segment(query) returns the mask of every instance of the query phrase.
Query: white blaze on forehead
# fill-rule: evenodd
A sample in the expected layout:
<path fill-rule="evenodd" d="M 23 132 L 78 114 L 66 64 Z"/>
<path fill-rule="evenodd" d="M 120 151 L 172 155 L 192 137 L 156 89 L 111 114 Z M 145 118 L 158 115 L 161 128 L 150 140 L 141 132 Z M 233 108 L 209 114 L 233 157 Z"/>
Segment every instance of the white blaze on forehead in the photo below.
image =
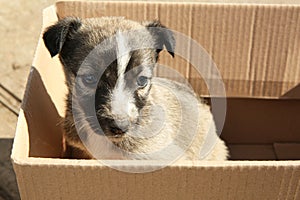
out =
<path fill-rule="evenodd" d="M 126 89 L 126 86 L 124 76 L 126 68 L 129 62 L 131 56 L 130 53 L 130 48 L 128 43 L 128 39 L 127 35 L 118 31 L 116 35 L 117 49 L 116 47 L 117 55 L 117 61 L 118 79 L 116 83 L 115 87 L 112 92 L 111 101 L 111 111 L 113 116 L 117 118 L 125 118 L 134 119 L 137 117 L 138 111 L 135 105 L 134 100 L 134 94 Z"/>
<path fill-rule="evenodd" d="M 127 66 L 129 62 L 131 56 L 130 53 L 130 48 L 128 42 L 128 38 L 127 34 L 123 33 L 122 34 L 119 30 L 116 35 L 117 49 L 116 47 L 117 55 L 117 60 L 118 76 L 122 76 L 125 72 Z"/>

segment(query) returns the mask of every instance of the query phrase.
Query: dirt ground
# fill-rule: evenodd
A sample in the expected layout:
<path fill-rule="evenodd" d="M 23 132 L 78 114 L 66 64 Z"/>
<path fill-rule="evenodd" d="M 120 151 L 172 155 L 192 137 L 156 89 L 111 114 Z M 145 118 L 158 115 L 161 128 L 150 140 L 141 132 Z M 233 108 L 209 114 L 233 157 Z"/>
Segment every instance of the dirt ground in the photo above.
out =
<path fill-rule="evenodd" d="M 42 22 L 42 9 L 54 3 L 54 0 L 11 0 L 9 1 L 0 1 L 0 38 L 1 42 L 0 55 L 0 83 L 15 94 L 21 99 L 23 95 L 25 85 L 38 39 Z M 7 109 L 3 109 L 3 105 L 0 105 L 0 116 L 1 120 L 0 133 L 0 137 L 13 137 L 15 129 L 16 116 L 7 111 Z M 9 105 L 16 108 L 19 105 Z"/>
<path fill-rule="evenodd" d="M 0 57 L 1 64 L 0 65 L 0 84 L 11 90 L 17 97 L 22 98 L 27 78 L 38 39 L 42 22 L 42 9 L 56 2 L 53 0 L 32 0 L 28 1 L 24 0 L 12 0 L 8 1 L 0 1 L 0 36 L 1 40 Z M 1 123 L 0 130 L 0 137 L 13 137 L 15 129 L 16 115 L 12 114 L 6 109 L 3 108 L 3 105 L 0 105 L 0 119 Z M 18 111 L 18 104 L 7 102 L 13 107 Z"/>
<path fill-rule="evenodd" d="M 7 106 L 13 110 L 18 111 L 20 103 L 12 98 L 3 88 L 5 88 L 12 92 L 17 98 L 22 99 L 23 93 L 37 43 L 42 23 L 42 9 L 56 2 L 53 0 L 17 0 L 3 1 L 0 1 L 0 41 L 1 46 L 0 51 L 0 119 L 1 122 L 0 127 L 0 199 L 10 200 L 19 199 L 19 197 L 13 170 L 10 163 L 10 150 L 17 120 L 17 115 L 7 108 Z"/>

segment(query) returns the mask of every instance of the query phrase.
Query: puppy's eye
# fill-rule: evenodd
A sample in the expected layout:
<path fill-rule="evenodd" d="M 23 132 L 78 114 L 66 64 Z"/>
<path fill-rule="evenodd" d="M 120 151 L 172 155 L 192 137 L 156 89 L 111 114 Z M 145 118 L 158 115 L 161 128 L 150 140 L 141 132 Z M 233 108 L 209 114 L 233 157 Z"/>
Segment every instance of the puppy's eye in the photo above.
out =
<path fill-rule="evenodd" d="M 141 88 L 145 87 L 148 83 L 149 80 L 148 77 L 143 76 L 139 76 L 137 79 L 137 85 Z"/>
<path fill-rule="evenodd" d="M 97 82 L 97 78 L 93 75 L 92 74 L 88 74 L 88 75 L 83 76 L 83 81 L 87 84 L 93 84 Z"/>

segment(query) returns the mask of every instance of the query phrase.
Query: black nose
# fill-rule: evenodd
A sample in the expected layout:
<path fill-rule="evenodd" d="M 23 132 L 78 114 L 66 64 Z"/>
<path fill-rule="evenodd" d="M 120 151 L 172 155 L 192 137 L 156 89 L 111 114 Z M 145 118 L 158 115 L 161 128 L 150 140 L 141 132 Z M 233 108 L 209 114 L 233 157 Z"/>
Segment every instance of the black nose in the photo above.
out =
<path fill-rule="evenodd" d="M 112 133 L 119 134 L 123 134 L 128 131 L 130 124 L 131 123 L 127 120 L 115 120 L 110 126 L 110 130 Z"/>

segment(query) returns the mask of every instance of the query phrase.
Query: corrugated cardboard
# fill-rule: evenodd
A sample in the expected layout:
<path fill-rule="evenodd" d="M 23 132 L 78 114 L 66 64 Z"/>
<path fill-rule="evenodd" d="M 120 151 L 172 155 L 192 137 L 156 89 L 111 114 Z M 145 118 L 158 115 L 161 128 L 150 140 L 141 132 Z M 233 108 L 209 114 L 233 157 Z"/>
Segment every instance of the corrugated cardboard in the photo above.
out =
<path fill-rule="evenodd" d="M 203 1 L 195 2 L 60 2 L 44 10 L 42 30 L 64 16 L 92 17 L 97 16 L 120 16 L 139 21 L 158 18 L 168 27 L 191 37 L 203 46 L 212 57 L 219 69 L 224 80 L 228 99 L 227 115 L 222 136 L 229 146 L 232 161 L 220 162 L 183 162 L 154 172 L 142 174 L 131 174 L 117 171 L 106 166 L 95 160 L 76 160 L 60 159 L 62 147 L 61 136 L 62 130 L 60 126 L 61 120 L 64 115 L 64 101 L 66 92 L 62 67 L 57 58 L 51 58 L 40 37 L 19 117 L 12 155 L 13 162 L 22 199 L 28 200 L 53 199 L 300 199 L 300 118 L 299 114 L 300 108 L 300 4 L 295 1 L 272 1 L 241 3 L 233 1 L 207 3 Z M 197 92 L 204 97 L 208 95 L 202 79 L 196 75 L 193 67 L 183 59 L 179 57 L 172 59 L 168 56 L 161 55 L 161 63 L 171 66 L 188 78 Z M 125 166 L 138 169 L 147 166 L 159 166 L 163 164 L 158 161 L 121 161 L 115 160 L 110 163 L 116 166 Z M 158 75 L 167 76 L 163 71 L 158 70 Z M 189 56 L 195 56 L 191 50 Z"/>

